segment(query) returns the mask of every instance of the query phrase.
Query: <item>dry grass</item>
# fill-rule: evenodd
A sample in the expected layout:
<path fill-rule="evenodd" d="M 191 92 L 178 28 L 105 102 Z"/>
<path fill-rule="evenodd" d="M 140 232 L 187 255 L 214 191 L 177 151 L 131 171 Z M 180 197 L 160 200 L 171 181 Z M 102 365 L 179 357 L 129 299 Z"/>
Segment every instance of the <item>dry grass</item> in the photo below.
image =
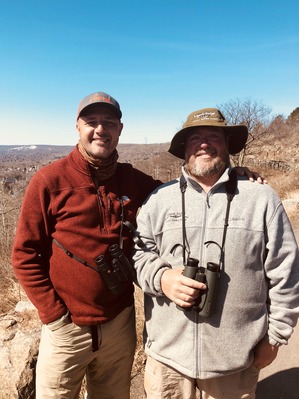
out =
<path fill-rule="evenodd" d="M 285 209 L 287 213 L 294 229 L 299 227 L 299 217 L 298 219 L 299 211 L 299 174 L 297 169 L 288 173 L 277 173 L 273 175 L 269 175 L 266 170 L 264 176 L 268 179 L 269 183 L 277 193 L 281 199 L 283 203 Z"/>
<path fill-rule="evenodd" d="M 19 284 L 13 276 L 9 260 L 4 257 L 0 261 L 0 314 L 8 313 L 9 311 L 13 309 L 21 297 L 20 288 Z"/>
<path fill-rule="evenodd" d="M 135 357 L 132 370 L 132 378 L 138 374 L 143 373 L 146 357 L 143 347 L 143 335 L 144 317 L 143 294 L 140 288 L 136 287 L 135 290 L 135 298 L 136 320 L 137 342 L 136 348 Z"/>

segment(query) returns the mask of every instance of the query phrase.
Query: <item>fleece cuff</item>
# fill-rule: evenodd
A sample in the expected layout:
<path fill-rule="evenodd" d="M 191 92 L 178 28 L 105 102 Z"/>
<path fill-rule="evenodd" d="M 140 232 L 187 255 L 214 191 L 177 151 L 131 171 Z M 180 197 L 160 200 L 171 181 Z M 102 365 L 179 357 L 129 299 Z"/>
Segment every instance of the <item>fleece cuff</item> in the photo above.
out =
<path fill-rule="evenodd" d="M 171 268 L 166 266 L 159 269 L 154 277 L 154 287 L 157 292 L 161 295 L 163 295 L 163 292 L 161 288 L 161 279 L 162 275 L 165 271 L 170 269 Z"/>
<path fill-rule="evenodd" d="M 277 347 L 282 345 L 281 343 L 270 337 L 268 336 L 270 335 L 266 335 L 264 338 L 264 340 L 268 342 L 270 345 L 275 346 Z"/>

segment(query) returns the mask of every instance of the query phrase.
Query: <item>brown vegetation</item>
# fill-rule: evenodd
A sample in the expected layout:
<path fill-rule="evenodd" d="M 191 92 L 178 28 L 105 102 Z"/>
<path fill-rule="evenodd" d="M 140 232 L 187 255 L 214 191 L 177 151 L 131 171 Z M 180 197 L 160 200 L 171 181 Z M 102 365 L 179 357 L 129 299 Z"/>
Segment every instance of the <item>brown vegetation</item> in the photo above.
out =
<path fill-rule="evenodd" d="M 70 151 L 70 147 L 39 146 L 35 149 L 26 149 L 19 151 L 8 151 L 8 146 L 0 146 L 0 179 L 2 183 L 0 187 L 1 196 L 0 203 L 0 214 L 1 218 L 0 231 L 0 315 L 14 308 L 23 293 L 13 275 L 10 263 L 10 253 L 16 225 L 24 191 L 33 174 L 39 168 L 60 157 L 64 156 Z M 244 156 L 244 164 L 267 178 L 282 199 L 286 201 L 286 209 L 294 226 L 298 228 L 299 175 L 298 171 L 299 159 L 299 132 L 298 113 L 296 113 L 292 120 L 285 120 L 281 117 L 277 117 L 268 127 L 265 134 L 258 136 L 247 146 Z M 141 170 L 163 181 L 168 181 L 179 176 L 182 161 L 177 159 L 167 152 L 170 143 L 148 144 L 143 145 L 125 144 L 119 144 L 120 162 L 129 162 Z M 143 308 L 142 292 L 136 287 L 136 299 L 138 343 L 132 376 L 136 375 L 142 370 L 145 358 L 142 346 Z M 239 159 L 233 159 L 237 164 Z"/>

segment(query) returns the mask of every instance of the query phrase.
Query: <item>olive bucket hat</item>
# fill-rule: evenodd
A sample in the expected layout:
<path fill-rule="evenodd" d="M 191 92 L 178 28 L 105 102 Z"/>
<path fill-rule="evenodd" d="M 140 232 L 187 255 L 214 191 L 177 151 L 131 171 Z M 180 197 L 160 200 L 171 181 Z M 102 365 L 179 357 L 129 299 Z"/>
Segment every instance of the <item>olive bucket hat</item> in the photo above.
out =
<path fill-rule="evenodd" d="M 222 113 L 217 108 L 206 108 L 191 113 L 188 117 L 181 130 L 175 134 L 170 144 L 169 152 L 179 158 L 184 159 L 185 153 L 185 143 L 193 128 L 204 126 L 208 127 L 210 126 L 222 128 L 228 136 L 228 149 L 230 154 L 237 154 L 243 149 L 246 143 L 248 135 L 248 128 L 244 125 L 227 125 L 227 122 Z"/>

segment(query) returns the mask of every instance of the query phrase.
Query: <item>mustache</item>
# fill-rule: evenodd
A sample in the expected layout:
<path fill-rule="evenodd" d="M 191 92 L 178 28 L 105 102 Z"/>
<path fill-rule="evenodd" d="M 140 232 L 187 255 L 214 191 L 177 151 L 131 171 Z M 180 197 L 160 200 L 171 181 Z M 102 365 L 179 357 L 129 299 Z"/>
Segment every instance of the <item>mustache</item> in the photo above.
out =
<path fill-rule="evenodd" d="M 210 155 L 216 152 L 214 151 L 216 150 L 210 149 L 206 149 L 208 150 L 199 150 L 194 153 L 195 156 L 205 155 L 206 154 Z"/>

